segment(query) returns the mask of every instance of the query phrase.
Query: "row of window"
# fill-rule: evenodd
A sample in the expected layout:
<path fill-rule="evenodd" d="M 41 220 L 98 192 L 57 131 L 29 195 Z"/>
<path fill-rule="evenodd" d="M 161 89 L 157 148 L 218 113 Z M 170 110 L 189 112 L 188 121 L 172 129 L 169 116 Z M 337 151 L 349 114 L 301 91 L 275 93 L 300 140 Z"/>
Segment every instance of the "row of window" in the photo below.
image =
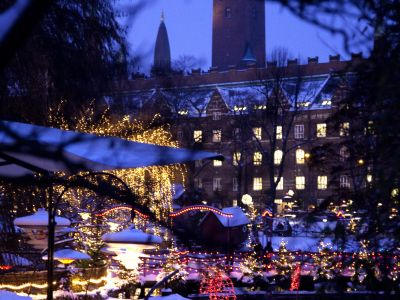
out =
<path fill-rule="evenodd" d="M 316 126 L 316 137 L 322 138 L 327 136 L 327 123 L 317 123 Z M 304 124 L 298 124 L 294 126 L 294 139 L 304 139 L 305 135 Z M 348 121 L 340 124 L 339 136 L 348 136 L 349 134 L 350 125 Z M 217 129 L 212 131 L 212 142 L 221 142 L 222 138 L 222 129 Z M 194 130 L 193 134 L 193 138 L 195 142 L 202 142 L 203 136 L 203 130 Z M 253 127 L 253 134 L 255 139 L 262 140 L 262 127 Z M 283 131 L 282 126 L 276 126 L 276 140 L 283 140 Z M 234 137 L 238 138 L 240 133 L 240 128 L 235 128 L 233 132 Z"/>
<path fill-rule="evenodd" d="M 328 177 L 324 175 L 320 175 L 322 176 L 317 176 L 317 190 L 326 190 L 328 186 Z M 306 185 L 306 176 L 295 176 L 295 189 L 300 190 L 304 190 Z M 253 191 L 261 191 L 263 188 L 263 177 L 253 177 Z M 347 175 L 341 175 L 339 179 L 339 186 L 342 188 L 350 188 L 350 177 Z M 213 191 L 222 191 L 222 178 L 213 178 Z M 276 190 L 280 191 L 284 190 L 284 179 L 285 178 L 281 177 L 278 183 L 278 177 L 273 178 L 277 183 Z M 232 181 L 232 191 L 238 191 L 239 187 L 237 178 L 233 176 Z M 203 188 L 202 179 L 197 177 L 195 180 L 195 185 L 199 188 Z"/>
<path fill-rule="evenodd" d="M 296 157 L 296 164 L 304 164 L 305 162 L 306 157 L 308 156 L 303 149 L 297 149 L 295 153 Z M 253 165 L 255 166 L 259 166 L 262 164 L 262 160 L 263 156 L 261 152 L 254 152 L 253 157 Z M 283 157 L 283 151 L 277 149 L 274 153 L 274 164 L 277 165 L 281 164 Z M 232 162 L 234 166 L 240 165 L 239 164 L 241 160 L 241 153 L 239 152 L 234 152 L 232 158 L 233 158 Z M 214 161 L 214 166 L 222 166 L 222 162 L 220 161 Z"/>
<path fill-rule="evenodd" d="M 295 154 L 296 164 L 301 165 L 305 164 L 305 160 L 309 158 L 309 153 L 307 153 L 302 149 L 298 148 L 300 149 L 296 149 Z M 252 162 L 254 166 L 261 166 L 263 159 L 263 154 L 257 151 L 253 153 Z M 339 151 L 339 157 L 340 161 L 346 161 L 350 156 L 350 152 L 346 146 L 342 146 Z M 282 161 L 283 157 L 283 151 L 277 149 L 274 153 L 274 165 L 280 165 Z M 242 156 L 240 152 L 234 152 L 232 156 L 232 165 L 237 166 L 240 164 Z M 219 160 L 213 160 L 213 167 L 220 167 L 224 164 Z M 196 167 L 202 167 L 202 161 L 196 161 L 195 163 Z"/>

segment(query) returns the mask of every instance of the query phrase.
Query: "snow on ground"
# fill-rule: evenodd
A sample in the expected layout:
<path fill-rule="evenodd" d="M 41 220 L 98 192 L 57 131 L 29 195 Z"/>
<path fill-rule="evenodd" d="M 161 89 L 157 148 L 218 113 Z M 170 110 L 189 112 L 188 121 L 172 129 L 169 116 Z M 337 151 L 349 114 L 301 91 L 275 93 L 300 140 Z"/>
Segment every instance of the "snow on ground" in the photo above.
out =
<path fill-rule="evenodd" d="M 164 296 L 159 296 L 151 297 L 150 299 L 156 300 L 160 299 L 165 300 L 186 300 L 189 298 L 185 298 L 178 294 L 170 294 L 172 295 Z"/>
<path fill-rule="evenodd" d="M 32 298 L 27 296 L 20 296 L 12 292 L 8 291 L 0 290 L 0 300 L 32 300 Z"/>
<path fill-rule="evenodd" d="M 359 250 L 359 246 L 358 242 L 352 239 L 348 239 L 343 249 L 340 244 L 334 242 L 332 237 L 319 238 L 313 237 L 295 236 L 297 237 L 281 237 L 273 236 L 272 239 L 272 247 L 274 251 L 278 251 L 281 243 L 285 241 L 287 250 L 292 251 L 301 251 L 318 252 L 318 247 L 321 241 L 325 244 L 328 244 L 332 251 L 338 251 L 353 252 Z M 267 236 L 260 232 L 259 233 L 259 240 L 263 247 L 265 247 L 267 243 Z"/>

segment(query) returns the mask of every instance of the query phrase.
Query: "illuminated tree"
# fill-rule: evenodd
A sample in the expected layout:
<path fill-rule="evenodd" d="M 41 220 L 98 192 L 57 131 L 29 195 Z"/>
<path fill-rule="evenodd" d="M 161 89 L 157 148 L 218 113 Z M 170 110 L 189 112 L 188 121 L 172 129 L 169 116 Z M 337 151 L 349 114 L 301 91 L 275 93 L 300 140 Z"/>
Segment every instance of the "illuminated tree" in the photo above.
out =
<path fill-rule="evenodd" d="M 294 257 L 289 252 L 286 247 L 287 243 L 287 242 L 282 241 L 279 246 L 278 255 L 277 259 L 274 259 L 273 262 L 275 265 L 279 276 L 280 275 L 286 277 L 284 278 L 289 278 L 289 276 L 292 270 L 293 266 Z"/>
<path fill-rule="evenodd" d="M 313 255 L 314 264 L 318 267 L 316 277 L 315 279 L 330 280 L 335 276 L 337 272 L 334 255 L 331 252 L 332 248 L 330 244 L 320 241 L 318 248 L 318 252 Z"/>
<path fill-rule="evenodd" d="M 153 119 L 148 123 L 125 116 L 119 119 L 113 119 L 108 109 L 105 109 L 102 113 L 97 113 L 93 104 L 86 109 L 83 113 L 75 118 L 73 124 L 64 116 L 63 109 L 64 101 L 58 106 L 50 111 L 49 123 L 57 127 L 64 129 L 110 136 L 117 136 L 128 140 L 165 146 L 178 147 L 177 141 L 174 141 L 167 125 L 158 125 L 159 115 L 155 115 Z M 165 221 L 172 210 L 172 192 L 171 187 L 174 182 L 178 180 L 183 180 L 185 171 L 184 166 L 178 165 L 157 166 L 132 169 L 117 170 L 109 172 L 115 175 L 128 185 L 129 187 L 138 197 L 139 204 L 146 206 L 154 213 L 157 219 Z M 87 191 L 80 190 L 76 191 L 68 197 L 69 202 L 80 201 L 88 196 Z"/>

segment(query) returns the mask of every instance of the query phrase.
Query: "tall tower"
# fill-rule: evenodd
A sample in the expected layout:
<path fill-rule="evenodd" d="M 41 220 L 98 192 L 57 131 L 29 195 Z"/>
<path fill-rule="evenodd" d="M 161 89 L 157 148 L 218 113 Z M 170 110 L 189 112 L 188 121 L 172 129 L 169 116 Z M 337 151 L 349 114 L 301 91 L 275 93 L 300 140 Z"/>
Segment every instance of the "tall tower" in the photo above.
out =
<path fill-rule="evenodd" d="M 257 66 L 264 67 L 266 58 L 265 47 L 265 3 L 261 0 L 213 0 L 213 22 L 212 45 L 212 66 L 221 69 L 227 69 L 230 65 L 241 66 L 254 62 Z"/>
<path fill-rule="evenodd" d="M 154 61 L 152 71 L 152 73 L 159 74 L 163 74 L 171 72 L 171 60 L 170 47 L 168 35 L 164 20 L 164 14 L 162 11 L 161 15 L 161 19 L 156 40 L 154 56 Z"/>

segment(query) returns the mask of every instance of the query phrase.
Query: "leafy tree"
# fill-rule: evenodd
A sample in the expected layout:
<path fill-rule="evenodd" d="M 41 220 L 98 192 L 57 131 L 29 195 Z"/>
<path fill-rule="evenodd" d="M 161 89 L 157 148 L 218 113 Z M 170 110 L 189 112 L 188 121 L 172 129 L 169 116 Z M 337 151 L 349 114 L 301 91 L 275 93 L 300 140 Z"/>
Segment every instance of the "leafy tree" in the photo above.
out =
<path fill-rule="evenodd" d="M 127 54 L 123 31 L 114 17 L 113 2 L 96 0 L 82 1 L 69 1 L 59 0 L 50 5 L 43 18 L 32 31 L 32 33 L 14 55 L 5 68 L 0 70 L 0 96 L 1 118 L 8 119 L 31 121 L 42 123 L 50 108 L 62 100 L 67 100 L 67 110 L 70 114 L 92 100 L 100 98 L 110 88 L 111 82 L 120 76 L 125 76 L 127 61 Z M 1 4 L 0 9 L 4 9 L 8 7 L 10 0 Z"/>

